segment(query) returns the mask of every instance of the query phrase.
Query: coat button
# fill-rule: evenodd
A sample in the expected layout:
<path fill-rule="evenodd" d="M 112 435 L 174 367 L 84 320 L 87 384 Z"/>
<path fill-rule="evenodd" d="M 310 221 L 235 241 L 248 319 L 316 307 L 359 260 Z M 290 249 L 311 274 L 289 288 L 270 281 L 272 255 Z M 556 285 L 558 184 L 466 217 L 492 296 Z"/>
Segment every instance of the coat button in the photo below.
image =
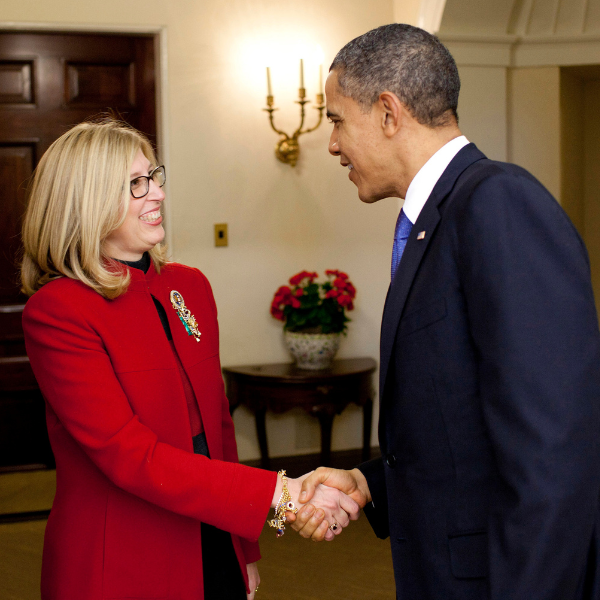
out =
<path fill-rule="evenodd" d="M 386 461 L 388 465 L 390 468 L 394 468 L 396 464 L 396 457 L 392 454 L 388 454 L 386 457 Z"/>

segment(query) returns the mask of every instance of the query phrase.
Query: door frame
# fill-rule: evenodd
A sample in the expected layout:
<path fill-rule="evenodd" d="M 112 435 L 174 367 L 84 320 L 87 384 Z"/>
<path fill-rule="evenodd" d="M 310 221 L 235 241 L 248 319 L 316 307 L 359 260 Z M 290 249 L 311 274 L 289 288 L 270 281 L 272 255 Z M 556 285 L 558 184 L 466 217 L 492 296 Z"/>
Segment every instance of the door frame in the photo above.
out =
<path fill-rule="evenodd" d="M 161 150 L 161 161 L 166 167 L 168 173 L 170 169 L 170 144 L 168 110 L 168 79 L 167 26 L 161 26 L 77 24 L 54 22 L 18 22 L 0 21 L 0 31 L 47 33 L 71 33 L 92 34 L 96 33 L 117 34 L 140 34 L 153 35 L 155 48 L 157 142 Z M 172 232 L 171 205 L 168 201 L 165 206 L 166 226 L 166 240 L 172 240 Z M 169 181 L 167 177 L 166 191 L 169 198 Z"/>

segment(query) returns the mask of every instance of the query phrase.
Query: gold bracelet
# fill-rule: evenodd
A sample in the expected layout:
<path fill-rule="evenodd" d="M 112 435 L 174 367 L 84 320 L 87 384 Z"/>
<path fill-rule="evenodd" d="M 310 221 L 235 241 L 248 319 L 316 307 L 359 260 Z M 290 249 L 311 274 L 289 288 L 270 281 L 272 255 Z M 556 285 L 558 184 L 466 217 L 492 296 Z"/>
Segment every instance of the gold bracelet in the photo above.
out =
<path fill-rule="evenodd" d="M 293 502 L 288 490 L 287 479 L 285 470 L 282 470 L 277 473 L 282 479 L 282 492 L 275 508 L 274 518 L 268 522 L 270 526 L 277 529 L 276 536 L 279 537 L 283 536 L 285 531 L 286 513 L 288 511 L 296 514 L 298 510 Z"/>

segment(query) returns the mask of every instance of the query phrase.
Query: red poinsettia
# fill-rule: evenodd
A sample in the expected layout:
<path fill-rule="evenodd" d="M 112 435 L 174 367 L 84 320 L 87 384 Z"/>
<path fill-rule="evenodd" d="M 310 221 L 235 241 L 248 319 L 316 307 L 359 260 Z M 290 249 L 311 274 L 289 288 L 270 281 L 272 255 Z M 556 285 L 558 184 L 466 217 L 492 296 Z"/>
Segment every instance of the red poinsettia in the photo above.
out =
<path fill-rule="evenodd" d="M 306 279 L 310 283 L 319 276 L 314 272 L 302 271 L 290 278 L 289 283 L 292 285 L 297 286 Z"/>
<path fill-rule="evenodd" d="M 284 322 L 284 328 L 293 331 L 308 331 L 330 333 L 345 332 L 348 319 L 345 312 L 354 308 L 353 301 L 356 295 L 356 290 L 346 273 L 338 270 L 326 270 L 328 280 L 322 284 L 314 281 L 319 277 L 316 272 L 302 271 L 291 277 L 289 281 L 290 286 L 282 286 L 275 292 L 270 311 L 273 317 Z"/>

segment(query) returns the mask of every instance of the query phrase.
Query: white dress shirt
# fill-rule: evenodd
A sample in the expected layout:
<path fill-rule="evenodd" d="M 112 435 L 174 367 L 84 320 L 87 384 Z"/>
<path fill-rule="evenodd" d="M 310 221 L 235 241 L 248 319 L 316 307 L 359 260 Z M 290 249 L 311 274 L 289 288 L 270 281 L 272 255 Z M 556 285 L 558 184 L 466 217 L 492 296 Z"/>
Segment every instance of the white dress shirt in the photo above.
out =
<path fill-rule="evenodd" d="M 426 162 L 413 179 L 408 188 L 402 209 L 411 222 L 415 223 L 423 207 L 436 184 L 449 164 L 459 151 L 470 142 L 464 135 L 453 139 L 441 148 Z"/>

